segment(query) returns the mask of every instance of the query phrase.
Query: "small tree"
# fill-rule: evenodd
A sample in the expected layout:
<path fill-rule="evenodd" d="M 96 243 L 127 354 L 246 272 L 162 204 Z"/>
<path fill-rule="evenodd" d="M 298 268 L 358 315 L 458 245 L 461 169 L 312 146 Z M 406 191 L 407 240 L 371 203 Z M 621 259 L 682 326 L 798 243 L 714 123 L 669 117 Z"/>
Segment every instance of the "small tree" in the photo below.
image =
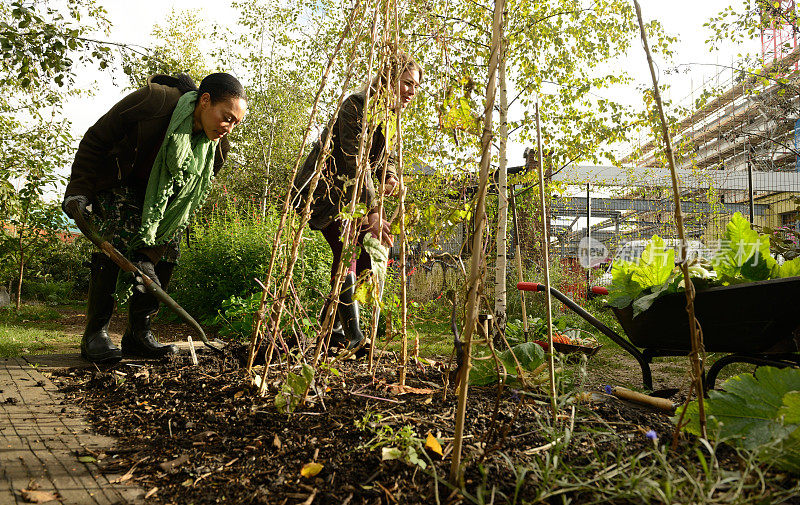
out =
<path fill-rule="evenodd" d="M 27 87 L 43 82 L 54 82 L 60 87 L 73 82 L 75 57 L 81 62 L 94 60 L 104 69 L 112 58 L 109 44 L 89 38 L 88 34 L 97 31 L 107 32 L 110 25 L 107 19 L 105 9 L 94 0 L 70 0 L 63 9 L 52 7 L 53 2 L 47 0 L 30 2 L 19 0 L 0 3 L 0 52 L 4 64 L 0 72 L 0 88 L 9 85 Z"/>
<path fill-rule="evenodd" d="M 0 180 L 4 181 L 0 188 L 0 218 L 3 264 L 9 264 L 8 258 L 14 261 L 17 284 L 17 308 L 21 302 L 22 281 L 28 260 L 40 251 L 48 241 L 56 239 L 56 234 L 66 227 L 66 219 L 57 204 L 47 202 L 48 192 L 57 191 L 66 179 L 57 173 L 58 169 L 68 165 L 70 161 L 72 138 L 68 130 L 68 122 L 56 120 L 56 114 L 60 111 L 61 95 L 50 90 L 44 85 L 38 84 L 26 87 L 6 85 L 0 99 Z"/>
<path fill-rule="evenodd" d="M 18 193 L 18 197 L 15 202 L 16 212 L 9 220 L 9 229 L 4 230 L 0 237 L 0 250 L 5 251 L 17 267 L 16 276 L 16 309 L 20 309 L 23 278 L 27 263 L 47 246 L 49 242 L 59 239 L 58 235 L 66 226 L 66 219 L 58 204 L 45 202 L 38 193 L 41 187 L 36 182 L 24 185 Z"/>

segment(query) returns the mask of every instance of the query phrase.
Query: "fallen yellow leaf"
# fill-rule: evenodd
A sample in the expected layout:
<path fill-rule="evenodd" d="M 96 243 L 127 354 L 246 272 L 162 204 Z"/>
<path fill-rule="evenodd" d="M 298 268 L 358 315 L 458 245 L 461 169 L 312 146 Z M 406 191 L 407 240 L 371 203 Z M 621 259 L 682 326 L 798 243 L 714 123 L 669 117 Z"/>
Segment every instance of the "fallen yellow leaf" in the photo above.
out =
<path fill-rule="evenodd" d="M 437 439 L 433 436 L 431 432 L 428 432 L 425 447 L 438 454 L 443 457 L 443 451 L 441 446 Z"/>
<path fill-rule="evenodd" d="M 301 470 L 301 475 L 305 477 L 311 477 L 315 476 L 322 470 L 323 466 L 322 464 L 314 462 L 308 463 L 303 466 Z"/>

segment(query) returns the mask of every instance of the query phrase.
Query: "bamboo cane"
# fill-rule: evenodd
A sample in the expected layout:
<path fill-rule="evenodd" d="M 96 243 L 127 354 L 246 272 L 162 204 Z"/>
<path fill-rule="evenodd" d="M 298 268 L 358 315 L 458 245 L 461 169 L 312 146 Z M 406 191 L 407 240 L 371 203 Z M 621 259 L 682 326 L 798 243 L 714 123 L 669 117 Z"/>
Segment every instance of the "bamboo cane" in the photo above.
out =
<path fill-rule="evenodd" d="M 374 373 L 375 367 L 375 351 L 377 340 L 377 332 L 381 311 L 381 306 L 385 282 L 385 277 L 379 281 L 379 297 L 376 302 L 370 327 L 368 367 L 369 371 Z M 379 229 L 383 230 L 384 222 L 383 220 L 385 205 L 386 172 L 388 168 L 389 155 L 388 149 L 382 161 L 381 168 L 378 212 L 379 216 Z M 386 1 L 384 17 L 384 45 L 388 47 L 387 41 L 388 25 L 388 3 Z M 384 109 L 384 121 L 388 123 L 389 119 L 388 109 Z M 381 68 L 385 64 L 387 59 L 385 54 L 381 64 Z M 388 275 L 388 266 L 385 275 Z"/>
<path fill-rule="evenodd" d="M 408 364 L 407 319 L 408 314 L 407 305 L 407 278 L 406 274 L 407 262 L 407 251 L 405 217 L 405 199 L 406 189 L 404 181 L 402 152 L 403 144 L 401 125 L 402 110 L 399 106 L 396 115 L 397 166 L 397 170 L 399 182 L 399 222 L 401 289 L 400 311 L 401 315 L 401 332 L 402 362 L 399 380 L 400 386 L 405 386 Z M 399 47 L 399 17 L 397 1 L 395 0 L 394 6 L 395 26 L 395 47 Z M 399 105 L 400 95 L 400 78 L 399 74 L 396 79 L 395 97 Z"/>
<path fill-rule="evenodd" d="M 549 352 L 548 366 L 551 407 L 554 425 L 558 414 L 557 408 L 555 384 L 555 368 L 553 346 L 552 307 L 552 299 L 550 291 L 549 256 L 549 227 L 547 221 L 545 190 L 544 179 L 543 156 L 540 121 L 539 105 L 537 101 L 536 109 L 537 152 L 538 162 L 538 173 L 540 193 L 540 204 L 542 219 L 542 250 L 544 266 L 544 279 L 546 298 L 546 317 L 548 334 Z"/>
<path fill-rule="evenodd" d="M 520 243 L 520 232 L 518 222 L 518 218 L 516 201 L 516 197 L 512 188 L 510 195 L 510 202 L 512 210 L 512 217 L 514 229 L 515 243 L 515 260 L 518 278 L 518 282 L 524 282 L 524 276 Z M 521 302 L 521 312 L 523 323 L 523 330 L 526 342 L 528 339 L 529 330 L 526 312 L 525 291 L 519 291 Z"/>
<path fill-rule="evenodd" d="M 325 341 L 330 338 L 335 313 L 342 284 L 350 265 L 349 259 L 353 253 L 351 249 L 356 242 L 360 227 L 357 222 L 351 219 L 344 223 L 344 231 L 342 235 L 342 255 L 338 267 L 336 278 L 331 296 L 331 300 L 323 317 L 323 323 L 319 333 L 313 359 L 313 366 L 317 367 Z M 369 148 L 366 143 L 366 135 L 362 135 L 359 144 L 359 151 L 357 155 L 357 165 L 354 185 L 352 191 L 353 196 L 344 212 L 349 215 L 353 215 L 362 190 L 367 172 Z M 371 86 L 368 86 L 362 116 L 361 132 L 366 131 L 368 116 L 369 99 L 371 92 Z M 373 18 L 370 56 L 372 59 L 375 43 L 374 31 L 376 27 L 377 12 Z M 332 123 L 329 129 L 329 140 L 332 135 Z"/>
<path fill-rule="evenodd" d="M 284 203 L 280 222 L 276 231 L 267 273 L 260 300 L 259 309 L 256 314 L 248 352 L 247 371 L 251 372 L 256 350 L 260 342 L 259 337 L 266 313 L 267 299 L 279 247 L 282 242 L 283 231 L 290 212 L 291 191 L 288 191 Z M 308 122 L 306 126 L 300 148 L 295 159 L 295 163 L 289 180 L 293 181 L 299 168 L 318 107 L 321 96 L 327 84 L 327 80 L 334 63 L 346 39 L 350 34 L 360 6 L 360 0 L 356 0 L 347 24 L 328 62 L 317 91 Z"/>
<path fill-rule="evenodd" d="M 274 335 L 280 326 L 284 308 L 285 299 L 288 293 L 293 273 L 293 269 L 298 257 L 297 253 L 305 225 L 309 221 L 312 198 L 309 196 L 301 212 L 301 218 L 294 233 L 291 250 L 286 257 L 285 272 L 278 295 L 271 310 L 269 334 Z M 352 74 L 352 69 L 356 60 L 354 56 L 358 46 L 354 45 L 351 54 L 340 96 L 338 100 L 336 110 L 327 124 L 327 134 L 321 145 L 320 155 L 317 157 L 314 175 L 308 185 L 308 194 L 313 195 L 322 173 L 322 168 L 328 152 L 332 134 L 333 126 L 338 116 L 339 110 L 346 96 Z M 261 381 L 261 395 L 265 392 L 269 367 L 265 366 Z M 329 334 L 333 323 L 331 318 L 326 318 L 321 333 L 327 331 Z M 341 284 L 341 278 L 335 285 L 333 295 L 337 297 Z M 272 338 L 267 363 L 274 348 L 274 338 Z M 360 38 L 360 31 L 357 38 Z"/>
<path fill-rule="evenodd" d="M 698 399 L 698 409 L 700 429 L 702 438 L 707 438 L 705 411 L 704 406 L 703 363 L 705 352 L 701 334 L 694 310 L 694 287 L 689 275 L 686 259 L 686 243 L 681 206 L 679 184 L 676 173 L 674 154 L 666 118 L 664 113 L 662 101 L 652 58 L 638 0 L 634 0 L 643 45 L 647 59 L 653 85 L 655 100 L 661 124 L 662 133 L 671 173 L 676 225 L 681 245 L 680 262 L 685 284 L 686 308 L 689 320 L 690 334 L 692 350 L 690 357 L 692 368 L 692 378 Z M 680 427 L 679 425 L 676 429 L 676 434 Z"/>
<path fill-rule="evenodd" d="M 489 166 L 491 158 L 492 123 L 496 89 L 496 76 L 500 51 L 500 41 L 502 37 L 502 19 L 506 0 L 495 0 L 492 29 L 491 53 L 489 62 L 481 146 L 480 177 L 476 203 L 475 224 L 470 270 L 469 287 L 464 332 L 463 350 L 464 356 L 456 414 L 451 468 L 450 469 L 450 482 L 455 485 L 461 478 L 461 457 L 469 375 L 471 364 L 470 356 L 472 337 L 475 331 L 479 305 L 478 292 L 481 284 L 482 270 L 484 260 L 482 244 L 485 230 L 485 203 Z"/>

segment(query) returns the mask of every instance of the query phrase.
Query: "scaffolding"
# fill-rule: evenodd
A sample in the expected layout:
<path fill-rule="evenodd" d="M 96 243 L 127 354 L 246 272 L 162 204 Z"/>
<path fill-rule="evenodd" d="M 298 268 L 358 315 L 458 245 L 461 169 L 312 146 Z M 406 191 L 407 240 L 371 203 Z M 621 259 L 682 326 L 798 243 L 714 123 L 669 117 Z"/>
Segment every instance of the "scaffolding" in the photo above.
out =
<path fill-rule="evenodd" d="M 797 69 L 800 51 L 794 39 L 776 23 L 771 31 L 763 34 L 764 48 L 773 47 L 764 66 L 754 72 L 728 67 L 703 83 L 705 99 L 692 103 L 691 112 L 673 126 L 672 132 L 687 238 L 711 245 L 724 234 L 724 227 L 734 212 L 740 212 L 756 226 L 776 230 L 782 227 L 800 228 L 799 199 L 800 183 L 800 73 Z M 602 244 L 611 259 L 624 243 L 658 234 L 664 239 L 675 239 L 677 235 L 673 223 L 674 204 L 671 194 L 671 178 L 660 141 L 654 140 L 643 145 L 621 160 L 621 167 L 571 166 L 553 178 L 583 189 L 584 194 L 558 198 L 552 204 L 551 230 L 557 239 L 554 252 L 564 260 L 580 257 L 583 244 Z M 590 282 L 601 272 L 584 270 L 585 282 Z M 585 284 L 570 289 L 577 297 L 585 292 Z M 780 7 L 794 9 L 793 2 L 782 2 Z"/>

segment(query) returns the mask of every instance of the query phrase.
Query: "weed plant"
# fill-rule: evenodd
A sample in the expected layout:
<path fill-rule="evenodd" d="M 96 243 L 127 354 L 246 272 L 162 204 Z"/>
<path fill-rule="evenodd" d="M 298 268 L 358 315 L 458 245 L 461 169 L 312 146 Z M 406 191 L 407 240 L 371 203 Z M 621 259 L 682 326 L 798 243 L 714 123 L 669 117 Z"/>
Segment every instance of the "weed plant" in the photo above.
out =
<path fill-rule="evenodd" d="M 669 451 L 666 444 L 660 442 L 655 432 L 628 432 L 593 419 L 591 413 L 583 412 L 574 429 L 567 428 L 550 436 L 563 441 L 550 451 L 526 461 L 503 454 L 504 472 L 512 472 L 518 482 L 513 495 L 507 497 L 507 503 L 635 503 L 671 504 L 676 503 L 721 504 L 781 503 L 797 495 L 800 489 L 796 480 L 758 464 L 753 455 L 744 451 L 734 451 L 722 444 L 714 444 L 701 440 L 683 445 L 675 452 Z M 653 438 L 643 445 L 631 443 L 632 438 Z M 519 499 L 519 494 L 523 489 L 526 496 L 535 496 L 532 501 Z M 592 448 L 585 453 L 573 450 L 575 446 Z M 549 426 L 543 424 L 542 430 L 553 431 Z"/>
<path fill-rule="evenodd" d="M 576 363 L 560 359 L 555 365 L 564 372 L 555 375 L 559 411 L 569 418 L 553 424 L 546 407 L 546 397 L 538 390 L 510 391 L 510 401 L 517 402 L 524 398 L 535 406 L 540 415 L 525 416 L 524 431 L 538 434 L 549 446 L 535 448 L 513 444 L 509 439 L 494 453 L 474 452 L 470 478 L 458 486 L 465 503 L 481 504 L 492 503 L 519 504 L 550 503 L 554 504 L 585 503 L 712 504 L 793 503 L 800 494 L 800 483 L 796 477 L 759 462 L 756 451 L 737 449 L 721 440 L 713 442 L 692 437 L 683 438 L 676 451 L 670 450 L 671 430 L 661 433 L 639 424 L 642 420 L 627 422 L 606 422 L 595 410 L 595 406 L 576 401 L 585 389 L 586 359 Z M 513 478 L 514 486 L 508 486 L 508 476 Z M 440 483 L 445 480 L 441 475 L 436 480 Z"/>

